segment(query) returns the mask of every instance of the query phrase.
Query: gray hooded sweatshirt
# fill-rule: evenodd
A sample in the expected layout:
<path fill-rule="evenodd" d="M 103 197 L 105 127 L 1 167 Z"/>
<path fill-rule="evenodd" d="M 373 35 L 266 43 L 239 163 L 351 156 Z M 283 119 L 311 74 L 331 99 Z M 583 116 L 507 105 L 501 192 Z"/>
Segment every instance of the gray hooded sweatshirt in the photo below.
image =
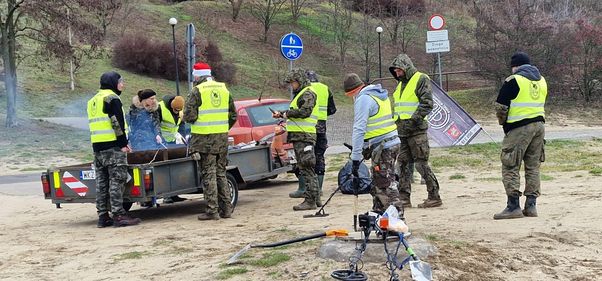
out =
<path fill-rule="evenodd" d="M 367 130 L 367 122 L 369 117 L 378 113 L 379 109 L 379 105 L 372 97 L 385 101 L 388 97 L 388 91 L 379 84 L 365 86 L 356 96 L 354 104 L 354 120 L 352 138 L 352 143 L 353 149 L 351 155 L 352 160 L 363 160 L 362 151 L 364 145 L 372 147 L 381 143 L 383 140 L 388 139 L 382 148 L 386 149 L 400 143 L 396 129 L 384 135 L 372 138 L 366 143 L 364 143 L 364 136 Z"/>

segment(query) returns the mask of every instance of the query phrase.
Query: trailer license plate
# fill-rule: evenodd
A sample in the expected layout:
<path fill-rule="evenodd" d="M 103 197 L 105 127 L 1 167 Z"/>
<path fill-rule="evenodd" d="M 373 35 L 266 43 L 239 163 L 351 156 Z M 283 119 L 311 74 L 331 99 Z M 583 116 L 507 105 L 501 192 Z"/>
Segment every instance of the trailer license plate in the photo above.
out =
<path fill-rule="evenodd" d="M 80 176 L 81 179 L 84 180 L 91 180 L 95 179 L 95 171 L 93 170 L 88 170 L 86 171 L 81 171 Z"/>
<path fill-rule="evenodd" d="M 287 153 L 288 153 L 289 163 L 293 164 L 297 163 L 296 158 L 295 160 L 295 155 L 294 150 L 288 150 Z"/>

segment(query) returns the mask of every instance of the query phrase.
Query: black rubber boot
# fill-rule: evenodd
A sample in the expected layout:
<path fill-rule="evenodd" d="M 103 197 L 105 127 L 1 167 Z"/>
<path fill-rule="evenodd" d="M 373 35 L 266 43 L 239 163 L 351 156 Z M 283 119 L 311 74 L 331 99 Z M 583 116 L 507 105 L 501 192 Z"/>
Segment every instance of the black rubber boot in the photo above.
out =
<path fill-rule="evenodd" d="M 120 227 L 136 225 L 140 223 L 141 221 L 142 220 L 138 218 L 134 218 L 127 215 L 116 215 L 118 216 L 114 216 L 114 222 L 113 226 L 116 227 Z"/>
<path fill-rule="evenodd" d="M 525 207 L 523 211 L 522 212 L 525 217 L 536 217 L 538 216 L 536 206 L 536 198 L 538 197 L 532 196 L 527 196 L 525 203 Z"/>
<path fill-rule="evenodd" d="M 325 175 L 318 175 L 318 184 L 319 190 L 318 188 L 317 196 L 315 196 L 315 200 L 317 208 L 318 207 L 322 207 L 323 203 L 322 205 L 321 196 L 323 195 L 322 192 L 322 187 L 324 176 Z"/>
<path fill-rule="evenodd" d="M 524 217 L 522 211 L 520 207 L 519 198 L 519 196 L 508 196 L 507 203 L 507 207 L 501 212 L 494 215 L 494 219 L 496 220 L 503 219 L 507 219 L 520 218 Z"/>

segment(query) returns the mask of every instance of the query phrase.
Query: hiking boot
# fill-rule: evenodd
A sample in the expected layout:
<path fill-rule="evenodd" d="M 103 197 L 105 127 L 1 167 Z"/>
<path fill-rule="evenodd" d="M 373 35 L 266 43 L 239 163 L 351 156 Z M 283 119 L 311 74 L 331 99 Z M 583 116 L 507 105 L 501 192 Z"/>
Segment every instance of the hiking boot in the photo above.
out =
<path fill-rule="evenodd" d="M 524 217 L 524 216 L 521 210 L 518 196 L 508 196 L 507 203 L 507 207 L 501 212 L 494 215 L 494 220 L 505 219 L 521 218 Z"/>
<path fill-rule="evenodd" d="M 139 224 L 141 221 L 141 219 L 137 218 L 133 218 L 126 215 L 116 215 L 118 216 L 114 216 L 114 222 L 113 226 L 116 227 L 128 226 L 135 225 Z"/>
<path fill-rule="evenodd" d="M 98 228 L 102 228 L 110 226 L 112 226 L 114 222 L 112 218 L 106 213 L 104 214 L 99 216 L 98 222 L 97 225 Z"/>
<path fill-rule="evenodd" d="M 527 196 L 525 203 L 525 207 L 523 211 L 522 212 L 525 217 L 536 217 L 538 216 L 536 206 L 536 197 L 534 196 Z"/>
<path fill-rule="evenodd" d="M 303 177 L 301 176 L 299 176 L 298 184 L 298 188 L 296 191 L 289 193 L 289 197 L 292 198 L 304 198 L 305 188 L 305 181 Z"/>
<path fill-rule="evenodd" d="M 316 209 L 316 203 L 314 200 L 305 198 L 305 199 L 302 203 L 298 205 L 293 207 L 294 212 L 295 211 L 310 210 Z"/>
<path fill-rule="evenodd" d="M 424 200 L 424 202 L 420 204 L 418 204 L 417 208 L 429 208 L 438 207 L 442 205 L 442 200 L 440 199 L 433 199 L 427 198 L 429 199 Z"/>
<path fill-rule="evenodd" d="M 220 211 L 219 213 L 219 217 L 222 218 L 231 218 L 232 214 L 232 211 Z"/>
<path fill-rule="evenodd" d="M 204 221 L 205 220 L 218 220 L 220 219 L 220 215 L 217 213 L 203 213 L 197 216 L 198 220 Z"/>

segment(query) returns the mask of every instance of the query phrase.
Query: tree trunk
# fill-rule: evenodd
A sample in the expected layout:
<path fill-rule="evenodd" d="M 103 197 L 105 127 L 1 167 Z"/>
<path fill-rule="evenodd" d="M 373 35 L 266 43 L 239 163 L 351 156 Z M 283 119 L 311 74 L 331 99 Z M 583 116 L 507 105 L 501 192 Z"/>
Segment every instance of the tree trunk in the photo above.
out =
<path fill-rule="evenodd" d="M 5 126 L 8 128 L 16 127 L 18 125 L 17 121 L 16 108 L 17 82 L 15 52 L 15 46 L 14 29 L 12 23 L 8 23 L 2 31 L 0 47 L 2 47 L 2 58 L 5 71 L 4 80 L 7 96 L 7 113 Z"/>

